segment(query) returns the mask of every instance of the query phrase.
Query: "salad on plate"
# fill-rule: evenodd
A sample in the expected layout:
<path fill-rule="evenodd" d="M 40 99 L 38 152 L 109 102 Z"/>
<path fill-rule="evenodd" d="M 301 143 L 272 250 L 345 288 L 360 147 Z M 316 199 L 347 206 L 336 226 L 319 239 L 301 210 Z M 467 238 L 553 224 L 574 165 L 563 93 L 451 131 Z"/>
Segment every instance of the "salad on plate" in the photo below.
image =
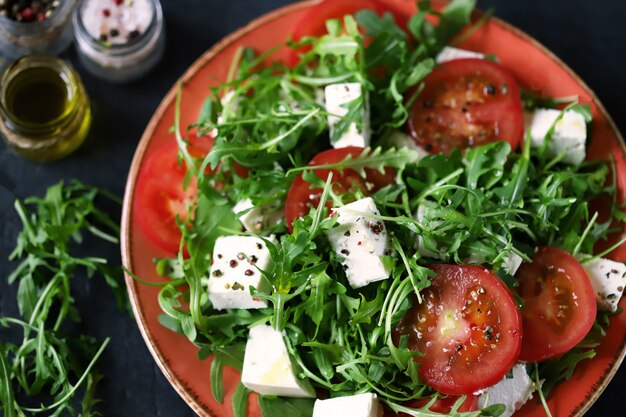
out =
<path fill-rule="evenodd" d="M 626 281 L 626 265 L 608 258 L 622 242 L 612 238 L 625 218 L 618 205 L 613 162 L 585 159 L 592 122 L 590 108 L 573 97 L 550 97 L 523 88 L 496 56 L 458 48 L 489 16 L 472 19 L 474 0 L 454 0 L 441 10 L 422 0 L 415 15 L 405 17 L 375 0 L 320 2 L 309 10 L 289 43 L 268 51 L 238 50 L 225 83 L 212 87 L 196 123 L 186 129 L 180 126 L 180 93 L 172 140 L 151 154 L 139 171 L 133 203 L 142 232 L 171 257 L 156 260 L 157 273 L 165 278 L 157 300 L 163 312 L 158 321 L 198 346 L 198 357 L 213 359 L 207 382 L 217 402 L 224 401 L 223 366 L 237 368 L 242 376 L 231 401 L 234 415 L 245 416 L 250 393 L 256 393 L 262 416 L 438 416 L 510 416 L 534 396 L 551 414 L 546 401 L 553 387 L 569 377 L 580 362 L 592 358 L 618 306 Z M 287 60 L 272 59 L 279 48 L 289 48 Z"/>

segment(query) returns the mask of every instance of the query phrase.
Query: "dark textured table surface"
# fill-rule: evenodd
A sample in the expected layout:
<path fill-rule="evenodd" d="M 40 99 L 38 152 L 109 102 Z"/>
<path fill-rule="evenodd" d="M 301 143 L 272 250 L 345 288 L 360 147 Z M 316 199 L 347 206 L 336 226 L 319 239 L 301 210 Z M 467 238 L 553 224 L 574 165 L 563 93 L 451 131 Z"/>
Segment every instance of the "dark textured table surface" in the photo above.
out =
<path fill-rule="evenodd" d="M 88 143 L 73 155 L 62 161 L 45 165 L 25 161 L 10 152 L 0 143 L 0 315 L 16 315 L 15 288 L 9 287 L 4 279 L 13 268 L 5 259 L 12 249 L 21 226 L 12 208 L 14 198 L 40 195 L 53 183 L 74 178 L 108 189 L 121 196 L 134 150 L 149 119 L 166 92 L 189 65 L 206 50 L 227 34 L 266 12 L 290 2 L 286 0 L 163 0 L 168 39 L 166 56 L 154 72 L 140 81 L 126 85 L 111 85 L 86 74 L 76 61 L 75 53 L 71 50 L 64 55 L 77 66 L 92 100 L 94 119 Z M 532 35 L 558 55 L 578 73 L 599 96 L 622 132 L 626 132 L 626 75 L 626 8 L 620 0 L 593 2 L 582 0 L 511 0 L 505 1 L 485 0 L 478 3 L 481 8 L 495 7 L 495 14 Z M 111 335 L 112 341 L 100 361 L 105 376 L 97 395 L 104 400 L 99 409 L 104 416 L 165 416 L 169 417 L 192 416 L 192 412 L 165 379 L 150 355 L 132 318 L 118 310 L 110 293 L 101 280 L 80 281 L 77 302 L 83 314 L 82 330 L 101 339 Z M 624 365 L 587 416 L 625 416 L 623 409 L 623 393 L 626 386 L 626 366 Z M 105 243 L 86 249 L 106 258 L 114 264 L 120 264 L 119 248 Z"/>

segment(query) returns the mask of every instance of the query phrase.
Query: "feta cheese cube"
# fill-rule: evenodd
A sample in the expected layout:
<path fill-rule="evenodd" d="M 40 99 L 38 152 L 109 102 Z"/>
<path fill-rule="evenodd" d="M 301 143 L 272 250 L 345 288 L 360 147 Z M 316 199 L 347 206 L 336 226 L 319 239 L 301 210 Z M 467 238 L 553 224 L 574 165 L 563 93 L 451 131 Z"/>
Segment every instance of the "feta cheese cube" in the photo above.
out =
<path fill-rule="evenodd" d="M 348 114 L 348 109 L 344 106 L 359 98 L 363 95 L 362 85 L 359 83 L 343 83 L 330 85 L 325 87 L 325 106 L 328 113 L 328 124 L 332 137 L 335 127 L 340 119 Z M 331 143 L 334 148 L 341 148 L 351 146 L 365 147 L 369 146 L 371 133 L 369 117 L 368 95 L 365 93 L 363 105 L 355 118 L 362 124 L 360 130 L 356 122 L 352 122 L 344 133 L 337 139 Z"/>
<path fill-rule="evenodd" d="M 450 61 L 469 58 L 484 59 L 485 55 L 481 53 L 452 47 L 444 47 L 442 51 L 437 55 L 436 59 L 436 63 L 439 64 Z"/>
<path fill-rule="evenodd" d="M 247 232 L 257 233 L 270 228 L 280 223 L 284 216 L 284 213 L 281 207 L 267 205 L 265 206 L 255 207 L 249 198 L 240 201 L 233 207 L 233 211 L 238 215 L 239 219 Z"/>
<path fill-rule="evenodd" d="M 588 275 L 595 293 L 598 305 L 601 309 L 613 312 L 617 310 L 619 301 L 623 294 L 626 283 L 626 264 L 603 258 L 599 258 L 582 264 Z"/>
<path fill-rule="evenodd" d="M 395 147 L 396 149 L 407 148 L 418 152 L 420 159 L 430 154 L 425 149 L 415 143 L 415 140 L 409 135 L 401 131 L 394 131 L 387 140 L 389 145 Z"/>
<path fill-rule="evenodd" d="M 391 268 L 383 262 L 383 256 L 392 254 L 389 248 L 387 232 L 384 223 L 367 215 L 380 215 L 372 198 L 367 197 L 346 205 L 333 211 L 337 217 L 338 225 L 327 232 L 327 236 L 332 247 L 337 254 L 344 259 L 342 263 L 349 283 L 354 288 L 362 287 L 374 282 L 389 278 Z"/>
<path fill-rule="evenodd" d="M 282 333 L 267 325 L 262 324 L 251 327 L 245 350 L 241 381 L 245 387 L 262 395 L 267 395 L 314 398 L 316 393 L 308 381 L 299 379 L 294 371 L 295 366 L 290 359 Z"/>
<path fill-rule="evenodd" d="M 376 394 L 366 393 L 356 395 L 332 398 L 325 400 L 316 400 L 314 404 L 313 417 L 379 417 L 383 415 L 383 409 L 378 399 Z"/>
<path fill-rule="evenodd" d="M 424 257 L 435 259 L 444 260 L 446 259 L 446 254 L 447 248 L 442 248 L 438 252 L 434 252 L 427 248 L 424 236 L 418 236 L 416 241 L 417 243 L 417 252 Z M 433 221 L 430 216 L 429 212 L 431 208 L 428 204 L 420 204 L 417 209 L 416 217 L 419 223 L 428 227 L 438 227 L 442 222 L 438 220 Z M 435 248 L 437 247 L 437 243 L 432 239 L 428 239 L 428 246 Z"/>
<path fill-rule="evenodd" d="M 493 386 L 484 390 L 482 395 L 478 399 L 478 403 L 481 408 L 495 404 L 504 404 L 507 408 L 500 417 L 511 417 L 515 411 L 522 407 L 522 405 L 532 398 L 535 387 L 533 382 L 527 374 L 525 364 L 521 363 L 517 363 L 512 369 L 512 378 L 505 378 Z"/>
<path fill-rule="evenodd" d="M 207 284 L 209 298 L 214 308 L 218 310 L 231 308 L 250 309 L 267 308 L 267 302 L 253 297 L 250 292 L 249 286 L 255 287 L 258 291 L 269 292 L 269 285 L 257 268 L 265 270 L 271 266 L 271 259 L 269 250 L 263 240 L 253 236 L 223 236 L 216 240 L 213 252 L 213 263 L 210 270 L 210 274 Z M 275 242 L 275 238 L 271 236 L 268 240 Z"/>
<path fill-rule="evenodd" d="M 573 110 L 569 110 L 564 113 L 562 118 L 556 124 L 550 142 L 550 155 L 555 156 L 565 152 L 565 156 L 561 159 L 563 163 L 575 165 L 580 164 L 585 158 L 586 153 L 585 144 L 587 136 L 586 123 L 583 115 Z M 527 129 L 530 129 L 531 146 L 538 147 L 542 146 L 546 138 L 548 132 L 562 112 L 555 109 L 538 109 L 532 114 L 526 116 Z"/>
<path fill-rule="evenodd" d="M 517 271 L 523 262 L 523 258 L 510 250 L 504 257 L 502 268 L 505 272 L 513 276 L 514 276 Z"/>

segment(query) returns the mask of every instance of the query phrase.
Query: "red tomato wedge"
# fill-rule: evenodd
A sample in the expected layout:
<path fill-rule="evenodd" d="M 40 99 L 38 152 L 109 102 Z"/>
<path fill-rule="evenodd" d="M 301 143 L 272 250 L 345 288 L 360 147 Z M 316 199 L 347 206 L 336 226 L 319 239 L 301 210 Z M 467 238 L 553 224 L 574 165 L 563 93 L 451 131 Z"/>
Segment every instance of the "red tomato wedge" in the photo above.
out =
<path fill-rule="evenodd" d="M 357 172 L 351 169 L 345 169 L 341 171 L 326 169 L 317 169 L 313 171 L 322 179 L 326 180 L 332 170 L 333 174 L 332 182 L 337 183 L 332 190 L 339 195 L 358 188 L 367 194 L 372 193 L 385 186 L 393 183 L 395 176 L 395 170 L 387 168 L 384 174 L 374 170 L 366 169 L 366 178 L 362 178 Z M 286 200 L 285 211 L 287 223 L 291 231 L 293 221 L 308 214 L 311 207 L 316 207 L 319 203 L 320 198 L 323 191 L 321 188 L 310 189 L 311 184 L 305 181 L 300 174 L 293 182 L 288 192 Z M 346 147 L 344 148 L 326 150 L 313 157 L 308 165 L 313 166 L 338 163 L 344 160 L 349 156 L 356 157 L 365 150 L 360 147 Z"/>
<path fill-rule="evenodd" d="M 495 384 L 503 378 L 512 367 L 519 356 L 522 332 L 521 316 L 507 287 L 490 271 L 481 267 L 465 265 L 442 265 L 430 266 L 437 275 L 431 279 L 432 284 L 422 294 L 424 301 L 420 304 L 416 301 L 412 309 L 401 319 L 394 332 L 394 343 L 398 343 L 402 335 L 408 335 L 408 347 L 412 350 L 422 352 L 423 356 L 416 359 L 419 363 L 419 374 L 425 383 L 442 393 L 450 395 L 465 395 Z"/>
<path fill-rule="evenodd" d="M 377 0 L 325 0 L 314 6 L 307 9 L 301 20 L 297 21 L 293 28 L 292 37 L 294 41 L 298 41 L 307 36 L 311 36 L 320 37 L 327 33 L 326 22 L 329 19 L 338 19 L 342 18 L 346 15 L 353 15 L 359 11 L 367 9 L 375 12 L 380 15 L 389 12 L 393 14 L 400 28 L 405 28 L 408 20 L 407 16 L 390 10 L 388 6 Z M 286 61 L 289 66 L 295 65 L 299 60 L 298 54 L 306 52 L 306 49 L 298 50 L 291 49 Z"/>
<path fill-rule="evenodd" d="M 171 253 L 178 252 L 181 237 L 181 233 L 176 222 L 176 216 L 184 220 L 188 213 L 187 207 L 197 196 L 196 184 L 193 180 L 184 191 L 183 183 L 187 170 L 184 163 L 178 163 L 178 147 L 176 141 L 170 141 L 157 149 L 147 160 L 142 167 L 138 176 L 133 208 L 138 214 L 137 218 L 139 225 L 148 238 L 158 246 Z M 189 138 L 190 144 L 188 148 L 191 155 L 198 158 L 204 157 L 210 150 L 214 143 L 213 138 L 207 136 L 199 137 L 191 134 Z"/>
<path fill-rule="evenodd" d="M 428 409 L 432 412 L 447 415 L 451 413 L 453 407 L 459 399 L 461 397 L 453 396 L 439 397 Z M 459 412 L 467 412 L 476 411 L 479 409 L 478 404 L 478 397 L 473 395 L 468 395 L 460 406 L 456 411 Z M 406 405 L 413 408 L 421 408 L 427 405 L 431 398 L 426 398 L 421 400 L 408 402 Z M 383 417 L 410 417 L 410 415 L 402 412 L 397 414 L 387 410 Z"/>
<path fill-rule="evenodd" d="M 524 307 L 522 311 L 524 336 L 520 356 L 522 361 L 536 362 L 546 360 L 560 355 L 570 350 L 586 336 L 595 321 L 597 308 L 594 292 L 589 279 L 584 269 L 574 257 L 562 249 L 551 247 L 541 247 L 531 262 L 522 264 L 516 275 L 520 283 L 518 291 L 524 302 Z"/>
<path fill-rule="evenodd" d="M 491 61 L 482 59 L 461 59 L 448 62 L 437 68 L 424 80 L 425 87 L 411 107 L 408 125 L 410 133 L 414 140 L 427 151 L 448 153 L 454 148 L 462 149 L 496 141 L 508 141 L 514 150 L 520 145 L 523 135 L 524 123 L 520 90 L 513 76 L 501 65 Z"/>

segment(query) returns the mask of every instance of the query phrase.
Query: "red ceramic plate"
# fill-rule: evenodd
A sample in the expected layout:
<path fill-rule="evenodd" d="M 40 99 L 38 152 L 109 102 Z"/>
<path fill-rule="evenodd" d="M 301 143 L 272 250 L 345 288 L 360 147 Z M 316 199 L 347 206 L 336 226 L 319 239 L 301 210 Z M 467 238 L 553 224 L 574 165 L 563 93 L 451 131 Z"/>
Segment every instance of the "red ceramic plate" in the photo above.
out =
<path fill-rule="evenodd" d="M 483 52 L 496 54 L 504 65 L 509 68 L 524 87 L 552 97 L 578 95 L 581 102 L 591 105 L 594 123 L 589 154 L 590 158 L 615 158 L 617 168 L 620 197 L 626 196 L 626 173 L 625 150 L 622 139 L 613 122 L 595 95 L 574 72 L 538 42 L 519 30 L 498 19 L 491 19 L 489 23 L 471 37 L 462 47 Z M 153 356 L 169 381 L 195 412 L 202 416 L 231 417 L 230 398 L 240 377 L 229 368 L 225 368 L 225 405 L 218 404 L 212 397 L 209 384 L 210 361 L 197 360 L 197 349 L 184 338 L 171 332 L 160 325 L 156 319 L 160 312 L 157 300 L 158 289 L 143 285 L 127 277 L 126 281 L 137 321 L 144 338 Z M 207 87 L 225 79 L 232 57 L 240 46 L 250 46 L 263 51 L 288 39 L 293 25 L 314 2 L 304 2 L 285 7 L 258 19 L 227 37 L 212 48 L 187 70 L 180 80 L 183 84 L 182 127 L 194 122 L 208 91 Z M 122 253 L 124 265 L 137 275 L 150 281 L 162 280 L 155 273 L 152 259 L 167 255 L 148 240 L 136 224 L 139 213 L 132 210 L 137 175 L 147 157 L 162 144 L 173 137 L 167 132 L 174 122 L 174 102 L 177 86 L 174 86 L 163 100 L 144 133 L 134 157 L 127 184 L 123 216 Z M 613 317 L 610 329 L 595 359 L 585 362 L 577 369 L 572 379 L 562 384 L 554 390 L 548 402 L 554 417 L 582 416 L 600 394 L 618 368 L 626 352 L 626 311 Z M 522 417 L 545 416 L 543 408 L 532 400 L 516 416 Z M 409 15 L 414 12 L 415 2 L 407 0 L 385 0 L 398 10 Z M 255 400 L 251 396 L 248 416 L 259 417 L 260 413 Z M 622 247 L 612 257 L 622 260 L 626 260 L 626 248 Z M 626 300 L 622 299 L 621 306 L 626 308 Z"/>

